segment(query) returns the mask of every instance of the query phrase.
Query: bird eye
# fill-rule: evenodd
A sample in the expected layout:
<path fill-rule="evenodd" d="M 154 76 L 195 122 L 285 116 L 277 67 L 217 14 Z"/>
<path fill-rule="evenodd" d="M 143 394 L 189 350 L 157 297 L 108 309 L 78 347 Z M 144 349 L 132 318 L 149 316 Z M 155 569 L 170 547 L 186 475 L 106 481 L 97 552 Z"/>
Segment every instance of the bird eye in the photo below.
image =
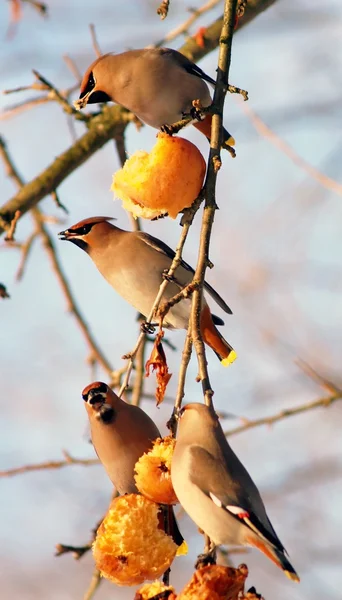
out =
<path fill-rule="evenodd" d="M 82 236 L 87 235 L 90 231 L 92 227 L 92 224 L 89 224 L 76 228 L 69 229 L 69 233 L 70 233 Z"/>
<path fill-rule="evenodd" d="M 95 80 L 92 72 L 91 72 L 88 79 L 87 86 L 87 91 L 91 91 L 95 86 Z"/>

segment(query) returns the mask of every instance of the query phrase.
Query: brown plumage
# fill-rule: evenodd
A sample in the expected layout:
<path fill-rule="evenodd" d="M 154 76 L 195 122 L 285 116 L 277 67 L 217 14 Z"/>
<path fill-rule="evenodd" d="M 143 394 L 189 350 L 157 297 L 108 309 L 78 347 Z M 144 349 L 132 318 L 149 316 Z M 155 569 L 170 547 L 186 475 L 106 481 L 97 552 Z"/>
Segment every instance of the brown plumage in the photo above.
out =
<path fill-rule="evenodd" d="M 175 50 L 164 48 L 146 49 L 132 50 L 119 54 L 106 54 L 100 57 L 91 64 L 86 71 L 82 81 L 79 100 L 74 103 L 76 108 L 80 109 L 91 103 L 114 101 L 133 112 L 143 122 L 158 129 L 165 125 L 170 125 L 182 119 L 183 115 L 191 113 L 193 100 L 199 100 L 203 108 L 211 105 L 212 101 L 207 83 L 215 87 L 215 81 L 200 69 L 197 65 Z M 195 118 L 193 124 L 210 139 L 211 116 L 208 115 L 200 124 Z M 227 145 L 234 145 L 234 141 L 228 131 L 224 130 L 223 146 Z"/>
<path fill-rule="evenodd" d="M 294 581 L 299 581 L 299 577 L 289 561 L 285 551 L 268 517 L 259 492 L 247 471 L 229 445 L 214 410 L 200 403 L 190 403 L 180 410 L 178 433 L 171 466 L 171 478 L 176 495 L 185 510 L 193 520 L 210 538 L 214 545 L 228 544 L 233 545 L 250 545 L 259 549 L 279 567 L 284 570 L 285 574 Z"/>
<path fill-rule="evenodd" d="M 160 432 L 150 417 L 139 407 L 127 403 L 117 396 L 104 382 L 93 382 L 84 388 L 82 394 L 90 425 L 92 442 L 95 450 L 112 483 L 121 495 L 128 493 L 138 493 L 134 478 L 134 468 L 136 463 L 141 456 L 152 448 L 153 441 L 160 436 Z M 165 508 L 165 514 L 169 514 L 170 532 L 176 543 L 181 546 L 183 539 L 180 533 L 171 507 Z"/>
<path fill-rule="evenodd" d="M 94 217 L 79 222 L 59 234 L 60 239 L 71 241 L 86 251 L 100 272 L 115 290 L 130 304 L 147 318 L 163 279 L 163 272 L 169 269 L 175 253 L 163 242 L 145 233 L 126 231 L 114 226 L 107 217 Z M 230 364 L 236 357 L 235 351 L 224 339 L 215 326 L 224 323 L 211 313 L 204 297 L 202 305 L 201 327 L 204 340 L 216 353 L 224 365 Z M 187 329 L 191 310 L 191 299 L 184 299 L 169 310 L 164 320 L 164 325 L 173 328 Z M 177 269 L 173 281 L 168 284 L 162 300 L 167 301 L 192 280 L 194 271 L 188 264 L 183 261 Z M 205 282 L 205 289 L 225 312 L 230 315 L 231 311 L 225 302 L 209 284 Z"/>

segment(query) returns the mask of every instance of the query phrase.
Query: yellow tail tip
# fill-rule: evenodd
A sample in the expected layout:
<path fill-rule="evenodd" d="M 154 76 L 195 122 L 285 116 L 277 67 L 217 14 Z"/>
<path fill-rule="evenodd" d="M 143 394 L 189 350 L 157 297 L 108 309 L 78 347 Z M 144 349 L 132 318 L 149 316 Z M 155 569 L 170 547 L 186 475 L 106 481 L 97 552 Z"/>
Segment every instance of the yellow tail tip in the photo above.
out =
<path fill-rule="evenodd" d="M 231 135 L 225 142 L 225 144 L 229 145 L 230 146 L 235 146 L 236 142 L 235 141 L 235 137 L 234 139 Z"/>
<path fill-rule="evenodd" d="M 188 553 L 188 546 L 185 540 L 184 539 L 182 543 L 178 548 L 176 554 L 176 556 L 187 555 Z"/>
<path fill-rule="evenodd" d="M 237 357 L 237 353 L 233 350 L 232 350 L 227 357 L 221 360 L 221 364 L 226 367 L 233 363 L 236 359 Z"/>
<path fill-rule="evenodd" d="M 299 577 L 296 573 L 285 570 L 284 571 L 285 575 L 291 580 L 299 583 L 300 582 L 300 578 Z"/>

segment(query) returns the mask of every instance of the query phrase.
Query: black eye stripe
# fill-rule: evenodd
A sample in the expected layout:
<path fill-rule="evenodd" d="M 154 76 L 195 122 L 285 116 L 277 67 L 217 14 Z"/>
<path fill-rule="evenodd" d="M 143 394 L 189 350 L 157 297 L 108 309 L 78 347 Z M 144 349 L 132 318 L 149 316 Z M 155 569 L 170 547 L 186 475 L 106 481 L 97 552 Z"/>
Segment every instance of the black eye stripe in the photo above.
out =
<path fill-rule="evenodd" d="M 87 87 L 88 91 L 89 91 L 95 87 L 95 80 L 93 74 L 94 73 L 90 73 L 88 80 Z"/>
<path fill-rule="evenodd" d="M 98 397 L 103 399 L 102 400 L 103 402 L 104 401 L 103 397 L 101 395 L 101 394 L 105 394 L 108 390 L 108 386 L 104 383 L 103 382 L 99 382 L 99 384 L 95 387 L 93 387 L 84 394 L 82 394 L 83 400 L 88 401 L 89 396 L 92 397 L 92 396 L 96 396 L 98 393 Z M 89 402 L 92 404 L 93 402 L 94 401 Z M 102 401 L 100 400 L 98 400 L 98 401 Z"/>
<path fill-rule="evenodd" d="M 67 231 L 70 233 L 80 235 L 85 235 L 89 233 L 92 227 L 92 224 L 88 224 L 81 227 L 75 228 L 71 228 Z"/>

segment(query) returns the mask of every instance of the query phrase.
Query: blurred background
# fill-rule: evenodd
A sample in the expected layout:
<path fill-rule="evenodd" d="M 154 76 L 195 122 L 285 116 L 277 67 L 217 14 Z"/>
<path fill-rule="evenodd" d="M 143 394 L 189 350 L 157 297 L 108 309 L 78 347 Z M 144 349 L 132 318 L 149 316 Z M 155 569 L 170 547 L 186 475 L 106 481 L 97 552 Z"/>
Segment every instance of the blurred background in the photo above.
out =
<path fill-rule="evenodd" d="M 216 407 L 228 416 L 222 424 L 227 431 L 250 419 L 260 418 L 325 397 L 328 393 L 294 362 L 299 358 L 337 385 L 341 385 L 341 278 L 342 234 L 341 168 L 342 7 L 340 0 L 300 0 L 291 3 L 279 0 L 234 36 L 230 82 L 249 91 L 248 106 L 301 158 L 337 183 L 329 190 L 324 178 L 316 178 L 273 143 L 272 134 L 261 135 L 240 97 L 227 97 L 224 122 L 236 139 L 237 159 L 225 154 L 218 181 L 218 206 L 211 245 L 211 259 L 216 266 L 206 277 L 233 309 L 222 331 L 238 352 L 238 361 L 225 370 L 209 350 L 208 359 Z M 79 328 L 66 309 L 65 301 L 40 241 L 35 240 L 20 284 L 15 279 L 21 253 L 1 241 L 0 278 L 12 298 L 1 302 L 1 469 L 61 459 L 63 448 L 76 457 L 93 458 L 80 391 L 93 379 L 109 379 L 99 367 L 94 374 L 87 363 L 88 350 Z M 234 564 L 247 562 L 250 573 L 248 583 L 270 600 L 340 600 L 342 582 L 341 513 L 342 473 L 341 402 L 309 412 L 233 436 L 230 442 L 259 487 L 274 526 L 302 580 L 299 586 L 287 580 L 277 568 L 255 549 L 231 558 Z M 93 570 L 91 552 L 76 563 L 69 554 L 54 558 L 55 543 L 83 545 L 106 510 L 112 488 L 101 466 L 68 466 L 62 469 L 38 471 L 1 479 L 0 565 L 2 597 L 22 600 L 83 598 Z M 126 3 L 103 0 L 96 2 L 48 0 L 49 18 L 42 18 L 31 6 L 23 4 L 23 18 L 9 29 L 9 1 L 0 4 L 1 89 L 9 89 L 32 84 L 34 67 L 61 90 L 76 83 L 62 56 L 69 53 L 82 72 L 95 59 L 88 26 L 93 22 L 103 52 L 138 48 L 157 42 L 189 16 L 187 2 L 173 0 L 165 22 L 156 17 L 159 1 L 135 0 Z M 115 215 L 119 226 L 130 228 L 129 220 L 110 190 L 111 178 L 120 163 L 111 142 L 63 182 L 57 192 L 70 214 L 65 215 L 48 196 L 40 205 L 44 212 L 61 220 L 49 226 L 73 292 L 98 343 L 116 369 L 124 365 L 121 356 L 133 347 L 137 336 L 136 312 L 124 303 L 102 279 L 87 256 L 72 245 L 57 242 L 57 232 L 83 218 L 99 214 Z M 1 120 L 1 132 L 24 180 L 31 180 L 72 143 L 72 134 L 83 135 L 84 125 L 70 122 L 57 104 L 50 102 Z M 158 410 L 153 400 L 144 399 L 142 405 L 165 433 L 174 397 L 184 332 L 168 334 L 178 352 L 166 351 L 172 377 L 164 404 Z M 181 527 L 190 547 L 189 556 L 176 559 L 170 579 L 178 590 L 191 576 L 195 556 L 202 550 L 202 539 L 189 518 L 182 516 Z M 167 219 L 143 224 L 145 229 L 175 248 L 181 231 L 178 222 Z M 144 126 L 139 133 L 132 123 L 126 133 L 127 153 L 154 146 L 156 131 Z M 132 599 L 134 589 L 118 588 L 104 580 L 95 597 Z M 185 401 L 200 401 L 201 389 L 195 381 L 197 366 L 193 356 L 188 373 Z M 198 214 L 183 255 L 190 264 L 196 263 L 200 218 Z M 32 216 L 27 215 L 19 222 L 15 240 L 23 243 L 33 230 Z M 36 96 L 37 92 L 0 96 L 2 109 Z M 2 204 L 16 192 L 0 165 Z M 190 34 L 222 14 L 222 3 L 195 23 Z M 182 132 L 207 155 L 209 145 L 193 128 Z M 199 63 L 208 74 L 215 76 L 217 50 Z M 181 36 L 168 45 L 179 49 L 185 38 Z M 153 394 L 154 378 L 150 376 L 145 389 Z"/>

